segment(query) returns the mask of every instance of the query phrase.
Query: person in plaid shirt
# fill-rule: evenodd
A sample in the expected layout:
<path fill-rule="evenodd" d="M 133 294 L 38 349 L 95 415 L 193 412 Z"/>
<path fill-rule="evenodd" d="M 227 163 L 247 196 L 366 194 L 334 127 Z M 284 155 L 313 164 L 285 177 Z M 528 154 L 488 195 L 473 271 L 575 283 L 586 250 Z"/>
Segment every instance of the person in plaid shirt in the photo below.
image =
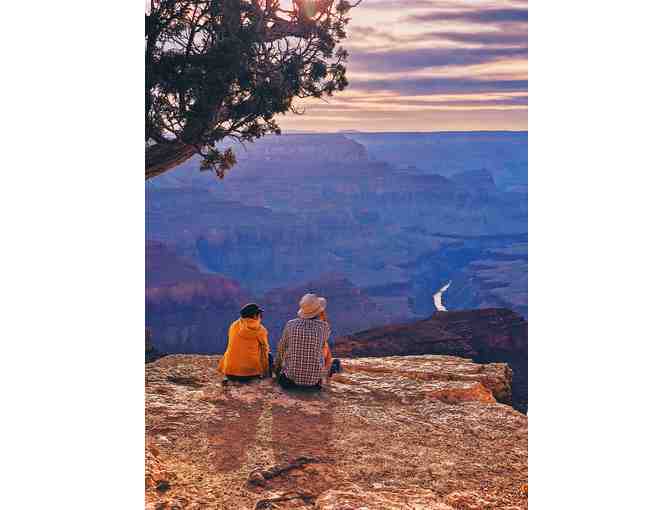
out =
<path fill-rule="evenodd" d="M 331 367 L 332 359 L 328 344 L 331 329 L 326 316 L 326 299 L 313 294 L 305 294 L 299 304 L 298 318 L 288 321 L 283 331 L 282 336 L 278 345 L 274 368 L 278 381 L 284 388 L 297 387 L 321 387 L 321 380 L 325 372 L 325 367 Z"/>

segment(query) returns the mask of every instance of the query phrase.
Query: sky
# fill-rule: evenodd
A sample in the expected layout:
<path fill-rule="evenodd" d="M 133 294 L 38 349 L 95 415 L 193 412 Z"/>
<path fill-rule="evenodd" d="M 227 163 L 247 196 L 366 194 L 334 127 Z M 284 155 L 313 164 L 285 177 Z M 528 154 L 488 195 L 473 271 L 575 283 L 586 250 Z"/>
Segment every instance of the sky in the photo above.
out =
<path fill-rule="evenodd" d="M 280 116 L 277 120 L 284 131 L 304 130 L 330 132 L 344 130 L 377 131 L 527 130 L 527 25 L 527 0 L 364 0 L 349 13 L 352 19 L 347 29 L 348 37 L 342 44 L 350 53 L 347 65 L 348 88 L 325 101 L 312 99 L 299 102 L 298 106 L 305 110 L 305 114 Z"/>

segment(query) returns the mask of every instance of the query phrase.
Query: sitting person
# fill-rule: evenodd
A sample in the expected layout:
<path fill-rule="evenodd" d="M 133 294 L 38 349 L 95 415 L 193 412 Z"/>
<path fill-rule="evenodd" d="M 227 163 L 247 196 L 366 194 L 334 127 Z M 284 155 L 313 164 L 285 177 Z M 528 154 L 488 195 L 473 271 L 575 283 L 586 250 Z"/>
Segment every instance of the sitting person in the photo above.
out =
<path fill-rule="evenodd" d="M 322 377 L 331 374 L 332 359 L 328 343 L 331 329 L 326 316 L 326 299 L 312 294 L 305 294 L 299 304 L 298 318 L 288 321 L 284 329 L 278 346 L 274 369 L 279 383 L 284 388 L 302 387 L 320 389 Z M 334 360 L 338 365 L 340 369 L 340 362 Z M 328 372 L 324 367 L 329 367 Z"/>
<path fill-rule="evenodd" d="M 225 375 L 224 384 L 228 380 L 245 382 L 267 376 L 271 365 L 271 359 L 267 330 L 261 323 L 262 316 L 264 311 L 256 304 L 252 303 L 244 306 L 240 311 L 241 318 L 231 324 L 228 333 L 228 345 L 225 353 L 219 362 L 218 371 Z"/>

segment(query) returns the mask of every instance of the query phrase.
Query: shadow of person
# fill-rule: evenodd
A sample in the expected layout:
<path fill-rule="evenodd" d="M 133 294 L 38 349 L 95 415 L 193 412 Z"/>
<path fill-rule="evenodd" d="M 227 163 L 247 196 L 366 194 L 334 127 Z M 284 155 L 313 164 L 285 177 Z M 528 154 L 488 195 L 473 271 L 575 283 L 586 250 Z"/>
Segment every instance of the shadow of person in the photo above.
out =
<path fill-rule="evenodd" d="M 262 399 L 248 402 L 236 401 L 236 405 L 221 406 L 216 413 L 216 418 L 207 424 L 207 435 L 210 463 L 213 469 L 219 471 L 234 471 L 240 469 L 246 461 L 246 457 L 256 438 L 258 421 L 263 411 L 264 404 Z"/>
<path fill-rule="evenodd" d="M 334 412 L 330 392 L 326 390 L 283 389 L 283 398 L 272 405 L 272 438 L 274 454 L 277 462 L 290 462 L 301 457 L 312 457 L 324 460 L 331 456 L 334 424 Z"/>

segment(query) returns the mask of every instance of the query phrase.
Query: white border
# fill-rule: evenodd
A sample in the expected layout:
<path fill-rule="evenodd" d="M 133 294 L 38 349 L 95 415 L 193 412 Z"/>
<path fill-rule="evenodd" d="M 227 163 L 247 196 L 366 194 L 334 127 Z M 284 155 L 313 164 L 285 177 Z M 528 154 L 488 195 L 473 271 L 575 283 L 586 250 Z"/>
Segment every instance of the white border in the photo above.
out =
<path fill-rule="evenodd" d="M 669 505 L 670 413 L 669 365 L 672 358 L 669 323 L 671 249 L 670 172 L 670 104 L 669 5 L 661 2 L 565 2 L 533 2 L 530 8 L 530 186 L 530 359 L 529 363 L 530 507 L 547 510 L 574 508 L 663 508 Z"/>
<path fill-rule="evenodd" d="M 3 153 L 0 207 L 3 229 L 1 289 L 3 418 L 2 422 L 3 508 L 32 508 L 111 509 L 144 507 L 144 234 L 143 145 L 144 23 L 141 2 L 69 2 L 34 2 L 6 10 L 3 25 Z"/>
<path fill-rule="evenodd" d="M 7 10 L 3 32 L 3 168 L 0 203 L 3 231 L 1 287 L 3 362 L 0 374 L 3 391 L 3 505 L 8 508 L 142 508 L 144 495 L 143 456 L 144 197 L 142 176 L 143 23 L 140 3 L 79 2 L 35 2 L 19 11 Z M 662 508 L 667 505 L 670 446 L 670 277 L 670 123 L 669 6 L 662 2 L 571 2 L 533 2 L 530 11 L 530 469 L 530 508 Z"/>

